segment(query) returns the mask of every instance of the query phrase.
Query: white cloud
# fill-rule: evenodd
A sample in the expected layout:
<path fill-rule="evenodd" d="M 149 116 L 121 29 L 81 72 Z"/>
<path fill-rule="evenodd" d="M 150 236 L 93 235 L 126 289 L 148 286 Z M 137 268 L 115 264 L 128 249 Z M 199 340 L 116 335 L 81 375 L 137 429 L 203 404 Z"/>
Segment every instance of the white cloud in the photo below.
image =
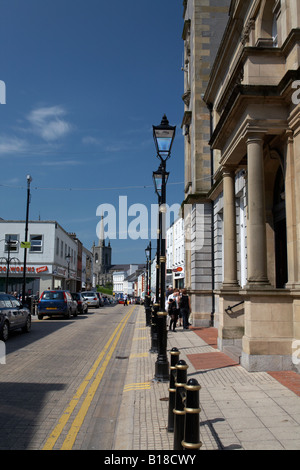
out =
<path fill-rule="evenodd" d="M 102 140 L 96 138 L 91 136 L 87 136 L 82 138 L 82 143 L 88 145 L 102 145 Z"/>
<path fill-rule="evenodd" d="M 76 166 L 81 164 L 82 163 L 81 161 L 73 160 L 61 160 L 59 161 L 49 160 L 41 163 L 42 166 Z"/>
<path fill-rule="evenodd" d="M 1 136 L 0 139 L 0 155 L 3 154 L 14 154 L 22 152 L 27 150 L 28 149 L 28 145 L 26 141 L 22 139 L 15 137 Z"/>
<path fill-rule="evenodd" d="M 48 141 L 53 141 L 61 138 L 68 134 L 72 129 L 72 125 L 62 118 L 66 115 L 66 110 L 61 106 L 54 106 L 52 107 L 43 107 L 35 109 L 27 116 L 28 121 L 31 123 L 33 131 L 45 140 Z"/>

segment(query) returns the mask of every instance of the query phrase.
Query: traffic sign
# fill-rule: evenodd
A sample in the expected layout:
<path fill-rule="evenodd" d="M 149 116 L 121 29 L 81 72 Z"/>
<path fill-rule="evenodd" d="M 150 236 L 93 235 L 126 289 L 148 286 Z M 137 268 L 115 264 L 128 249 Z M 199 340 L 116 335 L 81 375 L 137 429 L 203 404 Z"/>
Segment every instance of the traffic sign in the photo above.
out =
<path fill-rule="evenodd" d="M 31 247 L 31 243 L 29 242 L 21 242 L 21 248 L 27 249 Z"/>

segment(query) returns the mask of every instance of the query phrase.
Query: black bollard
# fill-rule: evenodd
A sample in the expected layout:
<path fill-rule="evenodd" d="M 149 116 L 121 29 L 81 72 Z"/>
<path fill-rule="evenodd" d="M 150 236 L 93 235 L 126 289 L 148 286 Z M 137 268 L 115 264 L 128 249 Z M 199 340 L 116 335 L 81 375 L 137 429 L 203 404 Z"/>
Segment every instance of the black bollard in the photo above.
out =
<path fill-rule="evenodd" d="M 151 317 L 151 346 L 150 353 L 158 353 L 158 340 L 157 321 L 157 313 L 159 309 L 159 304 L 154 304 L 152 308 Z"/>
<path fill-rule="evenodd" d="M 199 406 L 199 391 L 201 387 L 195 379 L 190 379 L 185 387 L 186 392 L 185 411 L 184 438 L 182 442 L 182 447 L 187 450 L 198 450 L 201 448 L 202 444 L 200 440 L 200 419 L 199 415 L 201 410 Z"/>
<path fill-rule="evenodd" d="M 173 411 L 175 407 L 175 401 L 176 389 L 175 385 L 176 375 L 176 366 L 179 360 L 180 353 L 178 349 L 177 348 L 173 348 L 170 353 L 171 354 L 171 358 L 170 363 L 171 361 L 170 372 L 169 395 L 169 402 L 168 425 L 168 429 L 167 427 L 168 432 L 174 432 L 174 413 Z"/>
<path fill-rule="evenodd" d="M 180 360 L 176 366 L 176 380 L 175 385 L 176 389 L 175 398 L 174 419 L 174 443 L 173 450 L 183 450 L 182 443 L 183 438 L 184 440 L 184 427 L 185 413 L 184 409 L 185 395 L 185 387 L 187 380 L 187 372 L 188 366 L 184 360 Z"/>

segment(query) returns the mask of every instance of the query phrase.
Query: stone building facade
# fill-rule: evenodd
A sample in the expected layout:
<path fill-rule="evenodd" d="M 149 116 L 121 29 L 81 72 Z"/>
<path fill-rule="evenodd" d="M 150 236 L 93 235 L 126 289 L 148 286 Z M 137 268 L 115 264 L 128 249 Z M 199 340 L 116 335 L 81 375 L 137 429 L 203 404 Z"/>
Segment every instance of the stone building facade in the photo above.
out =
<path fill-rule="evenodd" d="M 202 97 L 205 105 L 210 112 L 210 137 L 205 144 L 210 147 L 212 178 L 205 193 L 207 200 L 211 202 L 213 227 L 211 251 L 214 276 L 214 323 L 218 328 L 219 349 L 237 348 L 240 352 L 241 364 L 249 371 L 293 369 L 299 371 L 300 321 L 300 107 L 300 53 L 300 2 L 292 0 L 231 0 L 228 21 Z M 202 179 L 207 175 L 204 171 L 197 178 Z"/>
<path fill-rule="evenodd" d="M 203 99 L 205 93 L 215 57 L 228 19 L 230 0 L 184 0 L 184 26 L 183 30 L 184 50 L 184 115 L 182 123 L 183 132 L 185 136 L 185 190 L 184 213 L 186 237 L 185 266 L 185 286 L 190 292 L 194 321 L 197 325 L 209 326 L 214 306 L 214 277 L 212 253 L 212 203 L 208 195 L 211 185 L 211 151 L 209 145 L 211 120 L 209 111 Z M 197 232 L 202 239 L 196 243 Z"/>

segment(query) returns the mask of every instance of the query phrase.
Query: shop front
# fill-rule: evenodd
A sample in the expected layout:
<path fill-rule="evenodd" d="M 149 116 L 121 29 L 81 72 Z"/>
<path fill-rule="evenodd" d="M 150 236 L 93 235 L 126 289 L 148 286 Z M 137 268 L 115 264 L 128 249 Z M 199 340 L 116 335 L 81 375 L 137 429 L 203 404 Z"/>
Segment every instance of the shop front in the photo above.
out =
<path fill-rule="evenodd" d="M 72 271 L 68 272 L 68 269 L 49 264 L 43 265 L 31 265 L 31 264 L 26 267 L 26 295 L 31 296 L 36 296 L 45 290 L 50 289 L 65 289 L 72 290 L 76 284 L 76 273 Z M 10 265 L 8 269 L 6 264 L 0 264 L 0 291 L 13 293 L 18 296 L 22 294 L 24 274 L 24 267 L 20 264 Z"/>

